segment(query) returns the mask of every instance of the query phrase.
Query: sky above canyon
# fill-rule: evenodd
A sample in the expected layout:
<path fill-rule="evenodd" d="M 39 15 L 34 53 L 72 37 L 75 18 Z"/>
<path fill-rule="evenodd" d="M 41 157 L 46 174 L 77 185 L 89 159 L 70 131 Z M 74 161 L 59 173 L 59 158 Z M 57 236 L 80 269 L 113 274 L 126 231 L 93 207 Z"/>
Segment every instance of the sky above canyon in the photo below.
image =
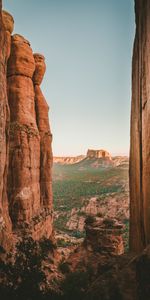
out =
<path fill-rule="evenodd" d="M 134 5 L 133 0 L 25 0 L 3 0 L 3 8 L 11 13 L 15 20 L 15 28 L 14 33 L 18 33 L 22 35 L 30 41 L 33 51 L 43 53 L 46 59 L 47 70 L 42 85 L 42 90 L 50 107 L 50 119 L 53 136 L 53 152 L 55 156 L 72 156 L 80 154 L 85 154 L 88 148 L 99 149 L 106 149 L 114 155 L 123 154 L 128 155 L 130 139 L 130 113 L 131 91 L 131 65 L 134 34 L 135 27 L 134 16 Z"/>

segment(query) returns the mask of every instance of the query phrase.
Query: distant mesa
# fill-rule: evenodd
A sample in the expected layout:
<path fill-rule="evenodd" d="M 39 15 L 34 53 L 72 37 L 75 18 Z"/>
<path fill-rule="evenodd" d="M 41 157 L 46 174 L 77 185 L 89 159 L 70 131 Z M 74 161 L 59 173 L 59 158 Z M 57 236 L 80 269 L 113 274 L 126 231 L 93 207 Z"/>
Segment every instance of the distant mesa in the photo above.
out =
<path fill-rule="evenodd" d="M 103 160 L 112 161 L 112 158 L 109 152 L 105 150 L 99 149 L 101 150 L 97 150 L 89 149 L 88 150 L 86 155 L 81 155 L 73 157 L 56 157 L 54 156 L 53 160 L 55 164 L 59 164 L 63 165 L 68 164 L 74 164 L 78 163 L 82 161 L 89 160 L 98 159 Z"/>
<path fill-rule="evenodd" d="M 72 156 L 60 157 L 56 156 L 53 157 L 53 161 L 55 165 L 78 165 L 79 168 L 84 168 L 82 169 L 89 167 L 95 168 L 104 167 L 117 167 L 128 168 L 129 162 L 129 158 L 126 156 L 111 156 L 111 155 L 108 151 L 101 149 L 97 150 L 93 149 L 88 149 L 86 155 Z"/>
<path fill-rule="evenodd" d="M 110 153 L 105 150 L 98 150 L 88 149 L 86 157 L 91 158 L 110 158 L 108 159 L 112 160 L 112 158 L 110 154 Z"/>

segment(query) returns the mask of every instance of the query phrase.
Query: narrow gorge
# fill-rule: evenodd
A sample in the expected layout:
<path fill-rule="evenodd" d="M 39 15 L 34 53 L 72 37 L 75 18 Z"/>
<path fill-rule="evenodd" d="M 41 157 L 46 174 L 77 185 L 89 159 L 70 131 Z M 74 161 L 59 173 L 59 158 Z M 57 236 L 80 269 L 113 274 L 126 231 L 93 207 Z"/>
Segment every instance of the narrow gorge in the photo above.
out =
<path fill-rule="evenodd" d="M 132 92 L 130 138 L 129 179 L 128 185 L 128 157 L 112 156 L 108 151 L 88 149 L 87 155 L 54 157 L 53 182 L 53 193 L 52 189 L 52 172 L 53 160 L 51 127 L 49 123 L 49 108 L 41 88 L 46 69 L 45 57 L 40 53 L 34 53 L 28 40 L 19 34 L 13 34 L 14 26 L 14 18 L 7 12 L 2 10 L 2 0 L 0 0 L 0 277 L 0 291 L 4 296 L 3 300 L 11 299 L 16 300 L 61 300 L 75 299 L 86 300 L 150 300 L 150 295 L 150 198 L 150 131 L 149 127 L 150 117 L 150 0 L 135 0 L 135 11 L 136 27 L 132 63 Z M 128 249 L 128 226 L 129 222 L 129 245 Z M 76 237 L 70 234 L 76 232 Z M 53 211 L 53 197 L 55 212 Z"/>

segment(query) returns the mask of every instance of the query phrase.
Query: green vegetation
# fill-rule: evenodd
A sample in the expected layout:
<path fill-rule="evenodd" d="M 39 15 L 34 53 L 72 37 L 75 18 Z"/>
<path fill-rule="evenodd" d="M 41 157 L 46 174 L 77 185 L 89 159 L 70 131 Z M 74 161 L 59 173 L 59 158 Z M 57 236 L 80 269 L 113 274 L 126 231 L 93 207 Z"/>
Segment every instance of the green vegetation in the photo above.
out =
<path fill-rule="evenodd" d="M 35 300 L 40 299 L 40 300 L 44 299 L 45 289 L 47 289 L 47 280 L 44 269 L 43 265 L 43 261 L 47 259 L 50 253 L 53 253 L 55 247 L 50 240 L 44 239 L 38 242 L 34 241 L 31 237 L 25 238 L 22 242 L 18 243 L 16 249 L 16 255 L 10 253 L 5 262 L 1 260 L 0 263 L 0 274 L 1 282 L 0 289 L 1 299 L 6 300 L 10 299 L 13 300 Z"/>
<path fill-rule="evenodd" d="M 91 197 L 97 197 L 100 201 L 104 201 L 110 194 L 114 193 L 118 194 L 124 192 L 124 184 L 128 179 L 128 168 L 114 167 L 105 168 L 101 166 L 102 167 L 95 168 L 91 166 L 91 162 L 85 160 L 73 165 L 54 165 L 53 170 L 53 187 L 54 205 L 54 209 L 58 212 L 59 216 L 55 220 L 55 228 L 64 231 L 68 231 L 66 224 L 70 217 L 71 210 L 75 208 L 79 216 L 86 214 L 80 211 L 80 208 L 87 204 Z M 72 233 L 75 234 L 75 232 Z"/>
<path fill-rule="evenodd" d="M 62 299 L 67 300 L 77 300 L 75 299 L 81 300 L 85 297 L 85 293 L 89 284 L 91 280 L 91 273 L 85 272 L 81 271 L 83 272 L 78 271 L 80 272 L 69 273 L 66 277 L 66 278 L 62 284 L 63 295 Z"/>
<path fill-rule="evenodd" d="M 129 249 L 129 220 L 126 220 L 124 221 L 125 227 L 123 235 L 124 243 L 125 251 L 127 252 Z"/>

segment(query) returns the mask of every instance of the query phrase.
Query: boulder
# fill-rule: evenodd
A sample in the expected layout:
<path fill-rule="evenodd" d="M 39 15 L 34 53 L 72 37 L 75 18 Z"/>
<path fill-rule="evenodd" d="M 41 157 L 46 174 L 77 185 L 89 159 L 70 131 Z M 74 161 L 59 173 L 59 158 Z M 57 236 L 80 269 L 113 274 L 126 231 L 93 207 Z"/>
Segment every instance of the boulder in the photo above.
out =
<path fill-rule="evenodd" d="M 11 35 L 14 29 L 14 20 L 11 14 L 4 10 L 2 12 L 2 18 L 5 30 L 9 32 Z"/>

